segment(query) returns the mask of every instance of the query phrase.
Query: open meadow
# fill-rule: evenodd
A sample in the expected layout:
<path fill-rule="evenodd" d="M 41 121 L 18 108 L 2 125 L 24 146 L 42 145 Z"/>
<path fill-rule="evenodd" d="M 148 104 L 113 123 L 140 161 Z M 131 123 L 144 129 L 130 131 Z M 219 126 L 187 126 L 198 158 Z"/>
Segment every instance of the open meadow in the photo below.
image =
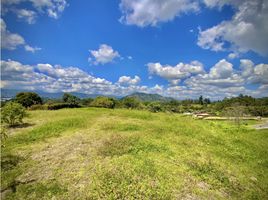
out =
<path fill-rule="evenodd" d="M 1 155 L 1 190 L 3 199 L 162 199 L 268 199 L 268 130 L 255 130 L 244 125 L 239 128 L 230 122 L 222 121 L 196 120 L 190 117 L 177 114 L 155 113 L 144 111 L 121 109 L 87 108 L 77 108 L 52 111 L 30 111 L 23 127 L 8 129 L 9 136 L 5 142 Z"/>

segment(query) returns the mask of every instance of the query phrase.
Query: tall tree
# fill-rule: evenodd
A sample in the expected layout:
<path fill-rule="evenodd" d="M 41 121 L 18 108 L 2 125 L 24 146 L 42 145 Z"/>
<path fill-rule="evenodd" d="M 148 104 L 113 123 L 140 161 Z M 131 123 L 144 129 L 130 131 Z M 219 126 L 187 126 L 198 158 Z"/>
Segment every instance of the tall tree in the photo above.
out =
<path fill-rule="evenodd" d="M 42 104 L 42 100 L 40 96 L 36 93 L 32 92 L 21 92 L 16 95 L 15 100 L 16 102 L 21 104 L 22 105 L 27 108 L 33 105 L 38 104 Z"/>

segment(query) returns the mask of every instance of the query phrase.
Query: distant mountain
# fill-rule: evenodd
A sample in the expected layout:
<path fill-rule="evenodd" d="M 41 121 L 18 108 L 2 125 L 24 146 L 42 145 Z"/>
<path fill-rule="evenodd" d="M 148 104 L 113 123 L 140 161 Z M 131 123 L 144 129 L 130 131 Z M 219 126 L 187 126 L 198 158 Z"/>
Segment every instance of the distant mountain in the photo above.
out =
<path fill-rule="evenodd" d="M 50 93 L 42 91 L 35 91 L 25 90 L 7 89 L 1 89 L 1 99 L 7 99 L 14 98 L 18 92 L 34 92 L 38 94 L 43 98 L 54 99 L 61 99 L 64 93 L 62 92 L 54 93 Z M 137 92 L 132 94 L 131 94 L 124 97 L 122 98 L 129 97 L 134 97 L 140 100 L 141 101 L 159 101 L 164 102 L 174 100 L 173 98 L 169 97 L 164 97 L 158 94 L 150 94 Z M 98 96 L 105 96 L 107 95 L 95 94 L 87 94 L 83 93 L 71 92 L 70 94 L 74 95 L 82 99 L 85 98 L 94 98 Z M 108 96 L 110 97 L 117 98 L 117 99 L 121 97 L 115 96 Z"/>
<path fill-rule="evenodd" d="M 35 91 L 25 90 L 7 89 L 1 89 L 1 99 L 6 99 L 13 98 L 15 97 L 17 93 L 22 92 L 34 92 L 38 94 L 43 98 L 56 99 L 62 98 L 62 97 L 64 93 L 62 92 L 54 93 L 50 93 L 42 91 Z M 74 95 L 82 99 L 85 98 L 94 98 L 98 96 L 101 96 L 101 94 L 87 94 L 83 93 L 71 92 L 70 94 Z"/>
<path fill-rule="evenodd" d="M 123 98 L 130 97 L 134 97 L 140 100 L 141 101 L 145 101 L 143 102 L 149 101 L 147 102 L 152 101 L 158 101 L 165 102 L 169 101 L 174 100 L 173 98 L 169 97 L 165 97 L 158 94 L 149 94 L 145 93 L 138 92 L 128 95 L 125 97 Z"/>

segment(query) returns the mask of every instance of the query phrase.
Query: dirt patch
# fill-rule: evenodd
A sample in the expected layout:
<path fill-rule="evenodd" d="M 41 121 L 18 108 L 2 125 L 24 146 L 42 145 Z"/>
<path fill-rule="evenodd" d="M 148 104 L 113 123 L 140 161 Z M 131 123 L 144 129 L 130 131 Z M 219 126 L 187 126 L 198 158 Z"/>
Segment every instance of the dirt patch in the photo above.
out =
<path fill-rule="evenodd" d="M 101 144 L 97 149 L 98 154 L 105 157 L 108 156 L 121 156 L 121 155 L 129 153 L 131 151 L 132 147 L 137 140 L 138 142 L 138 137 L 121 135 L 119 134 L 112 134 L 110 137 L 106 138 L 101 141 Z"/>
<path fill-rule="evenodd" d="M 26 182 L 33 179 L 38 180 L 59 179 L 63 181 L 74 181 L 70 180 L 76 177 L 72 174 L 79 174 L 80 169 L 86 167 L 90 162 L 91 152 L 90 148 L 91 144 L 90 139 L 83 134 L 76 134 L 68 137 L 60 138 L 53 140 L 53 143 L 45 145 L 41 150 L 32 154 L 31 158 L 35 164 L 28 171 L 17 178 L 17 181 L 22 182 Z"/>

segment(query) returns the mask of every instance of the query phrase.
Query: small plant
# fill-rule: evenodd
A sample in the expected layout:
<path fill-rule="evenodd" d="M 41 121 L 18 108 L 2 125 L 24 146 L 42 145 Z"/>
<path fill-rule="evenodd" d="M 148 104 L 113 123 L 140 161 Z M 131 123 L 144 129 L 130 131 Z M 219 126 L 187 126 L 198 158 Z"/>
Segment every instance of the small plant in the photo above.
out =
<path fill-rule="evenodd" d="M 24 107 L 20 104 L 15 102 L 8 102 L 3 108 L 1 112 L 1 121 L 4 123 L 9 124 L 7 125 L 11 126 L 17 125 L 23 123 L 22 121 L 25 116 L 26 116 L 26 112 Z"/>
<path fill-rule="evenodd" d="M 7 137 L 7 131 L 5 127 L 1 125 L 1 132 L 0 130 L 1 137 L 0 135 L 1 143 L 1 147 L 4 147 L 4 144 L 3 143 Z"/>

